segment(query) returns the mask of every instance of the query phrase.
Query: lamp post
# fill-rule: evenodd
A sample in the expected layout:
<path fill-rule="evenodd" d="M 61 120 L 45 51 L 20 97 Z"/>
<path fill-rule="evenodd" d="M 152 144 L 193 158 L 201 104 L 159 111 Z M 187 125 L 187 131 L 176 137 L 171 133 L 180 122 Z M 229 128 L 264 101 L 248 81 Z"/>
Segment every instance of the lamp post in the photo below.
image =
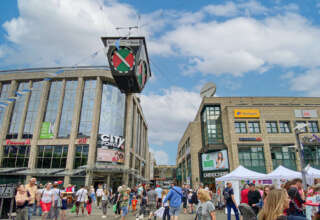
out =
<path fill-rule="evenodd" d="M 302 129 L 306 129 L 304 128 L 308 125 L 306 124 L 299 124 L 294 128 L 295 132 L 296 139 L 298 152 L 300 157 L 300 162 L 302 178 L 303 188 L 305 190 L 307 190 L 306 176 L 305 165 L 303 149 L 303 147 L 300 141 L 299 134 L 303 133 Z"/>

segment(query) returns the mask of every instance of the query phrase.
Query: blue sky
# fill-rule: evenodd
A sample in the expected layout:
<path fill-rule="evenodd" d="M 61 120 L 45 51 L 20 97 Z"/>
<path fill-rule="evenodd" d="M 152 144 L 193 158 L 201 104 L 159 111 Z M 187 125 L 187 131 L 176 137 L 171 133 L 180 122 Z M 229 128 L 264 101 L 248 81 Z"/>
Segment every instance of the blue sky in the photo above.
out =
<path fill-rule="evenodd" d="M 100 36 L 125 36 L 127 31 L 116 31 L 115 27 L 139 25 L 139 31 L 132 31 L 131 35 L 146 35 L 153 76 L 140 96 L 149 127 L 149 143 L 159 163 L 175 163 L 177 145 L 189 122 L 193 120 L 200 102 L 199 91 L 202 85 L 209 81 L 215 82 L 217 86 L 217 96 L 320 96 L 320 43 L 320 3 L 310 0 L 304 1 L 272 0 L 264 1 L 252 0 L 214 1 L 174 0 L 153 1 L 141 0 L 111 1 L 95 0 L 44 0 L 1 0 L 0 17 L 0 70 L 30 67 L 43 67 L 85 65 L 107 65 L 100 40 Z M 89 56 L 98 50 L 98 56 L 93 57 Z"/>

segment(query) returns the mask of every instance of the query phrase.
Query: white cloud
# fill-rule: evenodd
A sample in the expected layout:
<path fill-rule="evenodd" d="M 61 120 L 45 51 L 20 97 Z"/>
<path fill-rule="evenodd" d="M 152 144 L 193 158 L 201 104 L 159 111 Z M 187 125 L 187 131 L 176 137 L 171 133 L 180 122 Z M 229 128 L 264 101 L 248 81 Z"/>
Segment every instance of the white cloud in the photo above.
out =
<path fill-rule="evenodd" d="M 156 161 L 157 166 L 158 165 L 168 165 L 169 163 L 169 156 L 167 152 L 160 150 L 155 150 L 151 148 L 149 148 L 150 152 L 154 154 L 154 157 Z"/>
<path fill-rule="evenodd" d="M 226 2 L 225 4 L 217 5 L 209 5 L 204 8 L 204 12 L 205 11 L 210 14 L 217 16 L 224 16 L 231 17 L 236 15 L 239 13 L 238 8 L 236 4 L 232 2 Z"/>
<path fill-rule="evenodd" d="M 317 97 L 320 96 L 320 86 L 319 88 L 320 82 L 320 70 L 319 68 L 317 69 L 313 69 L 309 70 L 304 73 L 297 76 L 296 77 L 290 74 L 287 76 L 292 78 L 289 80 L 290 88 L 291 90 L 295 91 L 304 92 L 309 96 Z"/>
<path fill-rule="evenodd" d="M 182 88 L 176 87 L 172 87 L 166 90 L 163 90 L 162 94 L 155 94 L 141 95 L 141 104 L 149 126 L 149 139 L 152 144 L 161 145 L 166 141 L 178 141 L 181 137 L 187 126 L 189 122 L 193 120 L 199 107 L 201 100 L 199 93 L 188 91 Z"/>

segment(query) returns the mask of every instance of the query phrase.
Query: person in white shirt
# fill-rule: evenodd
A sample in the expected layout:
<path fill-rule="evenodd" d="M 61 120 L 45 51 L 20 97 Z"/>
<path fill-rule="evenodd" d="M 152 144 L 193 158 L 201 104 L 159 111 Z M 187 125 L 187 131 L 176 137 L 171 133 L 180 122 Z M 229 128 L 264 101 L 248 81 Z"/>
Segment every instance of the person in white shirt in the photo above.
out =
<path fill-rule="evenodd" d="M 44 220 L 46 219 L 51 208 L 52 207 L 54 207 L 54 195 L 52 190 L 51 189 L 52 184 L 51 183 L 47 183 L 42 191 L 38 193 L 39 198 L 38 199 L 39 202 L 37 202 L 41 205 L 42 213 L 42 220 Z"/>
<path fill-rule="evenodd" d="M 61 198 L 60 195 L 61 197 L 61 192 L 59 188 L 58 187 L 58 182 L 54 182 L 52 191 L 54 196 L 54 207 L 51 209 L 50 214 L 51 219 L 54 218 L 56 220 L 58 220 L 60 209 L 60 207 L 58 207 L 58 200 L 62 199 Z"/>
<path fill-rule="evenodd" d="M 84 188 L 86 187 L 82 186 L 81 187 L 76 193 L 76 213 L 78 217 L 79 215 L 79 209 L 81 206 L 83 216 L 84 214 L 84 203 L 87 201 L 88 197 L 88 191 Z"/>
<path fill-rule="evenodd" d="M 102 204 L 102 210 L 103 214 L 102 218 L 106 218 L 107 210 L 108 198 L 108 194 L 109 194 L 107 189 L 103 190 L 102 191 L 102 198 L 101 196 Z"/>
<path fill-rule="evenodd" d="M 103 189 L 101 184 L 99 184 L 98 187 L 97 191 L 96 189 L 97 201 L 97 205 L 100 209 L 101 208 L 100 205 L 101 200 L 103 195 Z"/>

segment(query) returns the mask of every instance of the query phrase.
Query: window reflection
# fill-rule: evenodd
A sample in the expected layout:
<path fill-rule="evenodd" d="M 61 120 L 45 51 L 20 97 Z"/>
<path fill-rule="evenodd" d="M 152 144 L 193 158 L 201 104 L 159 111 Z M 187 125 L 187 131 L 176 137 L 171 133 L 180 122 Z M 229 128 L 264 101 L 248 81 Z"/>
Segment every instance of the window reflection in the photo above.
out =
<path fill-rule="evenodd" d="M 69 146 L 39 146 L 38 154 L 37 159 L 37 168 L 65 168 L 66 166 L 68 147 Z"/>
<path fill-rule="evenodd" d="M 96 87 L 96 80 L 87 80 L 86 82 L 85 80 L 85 85 L 82 103 L 81 113 L 80 122 L 79 126 L 78 137 L 90 137 L 90 135 L 92 124 L 92 120 L 93 112 L 95 97 L 96 91 L 95 93 Z"/>
<path fill-rule="evenodd" d="M 71 128 L 73 115 L 74 108 L 76 95 L 77 85 L 77 81 L 73 80 L 74 81 L 67 81 L 66 84 L 64 99 L 63 103 L 62 114 L 60 122 L 60 126 L 59 130 L 58 137 L 69 137 L 70 135 Z"/>
<path fill-rule="evenodd" d="M 113 86 L 107 84 L 103 84 L 102 102 L 101 106 L 100 121 L 99 130 L 99 134 L 105 134 L 117 136 L 124 136 L 123 131 L 124 133 L 124 125 L 125 103 L 125 95 L 121 93 L 119 89 Z"/>
<path fill-rule="evenodd" d="M 42 82 L 33 82 L 32 87 L 31 97 L 29 103 L 28 102 L 28 107 L 27 114 L 24 127 L 23 138 L 32 138 L 33 134 L 34 127 L 38 113 L 38 109 L 40 102 L 40 101 L 42 94 Z"/>
<path fill-rule="evenodd" d="M 28 162 L 30 150 L 30 146 L 25 146 L 21 145 L 23 146 L 4 146 L 4 150 L 3 161 L 2 167 L 8 168 L 8 167 L 12 168 L 17 167 L 26 167 L 28 166 Z"/>
<path fill-rule="evenodd" d="M 2 84 L 2 88 L 0 92 L 1 92 L 0 94 L 0 98 L 2 99 L 10 97 L 9 96 L 10 84 Z M 0 106 L 0 131 L 1 133 L 2 124 L 4 115 L 6 111 L 6 108 L 1 108 Z"/>
<path fill-rule="evenodd" d="M 77 145 L 76 148 L 74 168 L 78 168 L 79 167 L 87 164 L 88 154 L 88 150 L 89 146 L 87 145 Z"/>

